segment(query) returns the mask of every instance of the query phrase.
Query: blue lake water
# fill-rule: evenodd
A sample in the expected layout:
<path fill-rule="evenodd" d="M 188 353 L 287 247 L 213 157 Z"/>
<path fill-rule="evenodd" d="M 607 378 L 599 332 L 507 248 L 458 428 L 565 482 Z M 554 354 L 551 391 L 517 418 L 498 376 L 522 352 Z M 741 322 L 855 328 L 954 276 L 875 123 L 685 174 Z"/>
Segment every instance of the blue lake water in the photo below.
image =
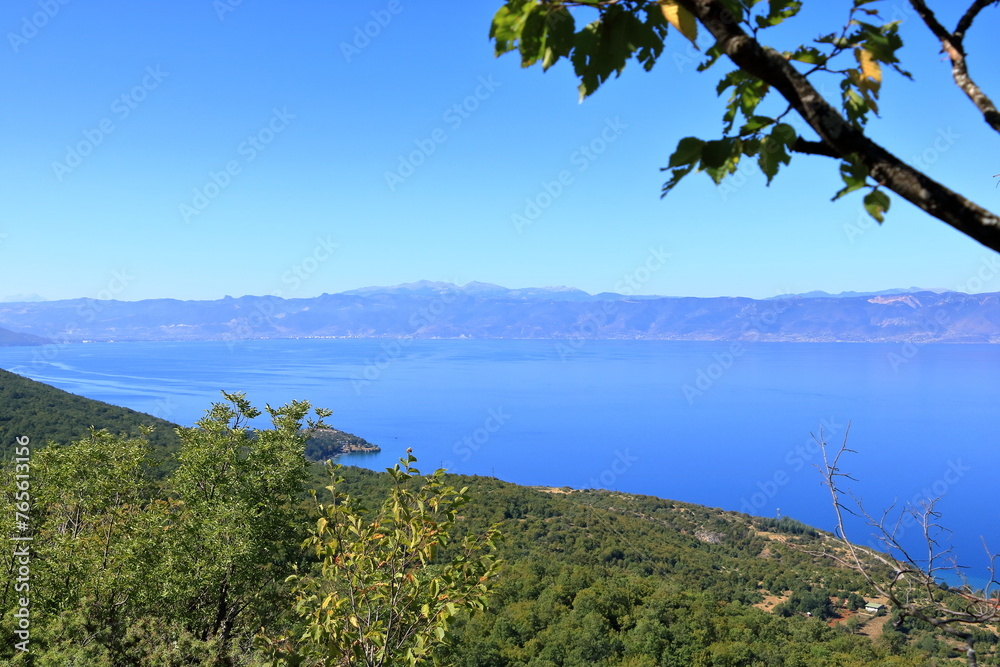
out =
<path fill-rule="evenodd" d="M 840 444 L 849 421 L 852 454 L 842 466 L 859 480 L 853 487 L 871 509 L 940 494 L 944 520 L 955 532 L 955 544 L 965 563 L 982 564 L 981 536 L 1000 551 L 1000 503 L 997 498 L 1000 345 L 745 344 L 657 341 L 518 341 L 337 339 L 239 342 L 77 344 L 44 348 L 0 348 L 0 367 L 88 397 L 150 413 L 190 426 L 222 390 L 243 391 L 259 406 L 302 398 L 335 411 L 329 423 L 381 445 L 381 454 L 348 456 L 342 461 L 378 470 L 391 465 L 411 446 L 424 469 L 439 467 L 531 485 L 611 488 L 769 516 L 779 512 L 828 530 L 833 526 L 829 496 L 814 465 L 822 459 L 810 435 L 822 428 L 829 441 Z"/>

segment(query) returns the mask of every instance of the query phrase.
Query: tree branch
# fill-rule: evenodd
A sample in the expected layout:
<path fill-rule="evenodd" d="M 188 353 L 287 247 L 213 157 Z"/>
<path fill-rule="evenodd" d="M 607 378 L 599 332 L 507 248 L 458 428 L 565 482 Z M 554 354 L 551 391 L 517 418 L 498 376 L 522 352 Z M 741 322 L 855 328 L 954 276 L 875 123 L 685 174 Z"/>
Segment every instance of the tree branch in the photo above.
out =
<path fill-rule="evenodd" d="M 793 151 L 799 153 L 825 156 L 839 159 L 839 155 L 823 142 L 812 141 L 806 140 L 797 136 L 795 142 L 789 147 Z"/>
<path fill-rule="evenodd" d="M 718 48 L 740 68 L 767 83 L 780 92 L 817 134 L 833 155 L 841 159 L 854 157 L 867 167 L 872 178 L 926 212 L 992 249 L 1000 252 L 1000 217 L 969 200 L 915 169 L 866 136 L 863 131 L 848 123 L 832 105 L 778 52 L 762 45 L 743 31 L 731 13 L 717 0 L 678 0 L 679 4 L 692 13 L 716 39 Z"/>
<path fill-rule="evenodd" d="M 942 49 L 951 60 L 953 76 L 956 84 L 982 113 L 988 125 L 995 131 L 1000 132 L 1000 113 L 993 102 L 972 79 L 968 72 L 963 42 L 964 35 L 979 12 L 988 5 L 996 2 L 996 0 L 976 0 L 962 18 L 954 33 L 948 32 L 938 20 L 923 0 L 910 0 L 910 3 L 924 22 L 942 45 Z"/>
<path fill-rule="evenodd" d="M 877 594 L 883 597 L 903 616 L 908 616 L 927 623 L 939 631 L 960 639 L 966 644 L 966 660 L 970 667 L 977 665 L 973 633 L 962 626 L 988 625 L 1000 618 L 1000 601 L 989 598 L 989 587 L 978 593 L 966 585 L 966 591 L 948 591 L 954 597 L 950 600 L 939 595 L 936 575 L 939 570 L 950 569 L 933 565 L 948 552 L 941 549 L 936 537 L 944 529 L 936 522 L 940 515 L 934 508 L 936 500 L 922 502 L 919 510 L 911 506 L 904 508 L 891 528 L 885 526 L 892 509 L 885 510 L 880 519 L 875 519 L 864 508 L 859 499 L 851 494 L 859 510 L 851 513 L 863 518 L 868 526 L 880 532 L 877 537 L 887 548 L 885 555 L 857 546 L 848 538 L 841 499 L 842 490 L 837 483 L 838 478 L 851 478 L 839 467 L 842 454 L 854 452 L 847 447 L 849 424 L 843 443 L 832 458 L 821 429 L 819 437 L 813 436 L 822 453 L 822 465 L 818 466 L 829 489 L 836 516 L 836 530 L 842 539 L 850 558 L 844 558 L 829 550 L 825 553 L 807 552 L 827 556 L 858 571 Z M 905 513 L 915 517 L 923 532 L 923 540 L 928 551 L 926 566 L 922 566 L 907 551 L 901 541 L 903 528 L 902 520 Z M 872 559 L 892 568 L 892 575 L 887 585 L 881 585 L 875 580 Z M 996 578 L 994 565 L 998 557 L 987 550 L 991 564 L 989 571 L 991 584 Z M 964 609 L 953 609 L 947 605 L 957 599 L 965 600 Z M 957 562 L 952 568 L 958 571 Z"/>
<path fill-rule="evenodd" d="M 991 4 L 996 4 L 998 0 L 975 0 L 970 7 L 962 17 L 958 23 L 953 35 L 960 40 L 964 40 L 965 34 L 971 26 L 979 12 L 987 6 Z"/>

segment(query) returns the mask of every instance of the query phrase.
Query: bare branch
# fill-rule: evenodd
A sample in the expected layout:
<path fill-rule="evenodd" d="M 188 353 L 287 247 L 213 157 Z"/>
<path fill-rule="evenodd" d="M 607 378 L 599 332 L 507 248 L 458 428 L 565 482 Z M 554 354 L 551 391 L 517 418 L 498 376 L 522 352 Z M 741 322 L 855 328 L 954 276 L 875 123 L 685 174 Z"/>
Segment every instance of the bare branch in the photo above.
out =
<path fill-rule="evenodd" d="M 975 0 L 959 21 L 953 35 L 960 40 L 964 40 L 965 34 L 971 26 L 979 12 L 990 4 L 997 4 L 997 0 Z"/>
<path fill-rule="evenodd" d="M 846 559 L 836 552 L 828 550 L 821 554 L 859 572 L 876 593 L 886 599 L 902 618 L 908 616 L 926 623 L 941 632 L 962 640 L 966 645 L 967 664 L 974 667 L 977 663 L 973 644 L 974 636 L 965 626 L 985 625 L 1000 619 L 1000 599 L 990 598 L 990 588 L 998 585 L 996 568 L 1000 555 L 987 551 L 990 561 L 990 582 L 984 591 L 977 591 L 966 585 L 962 591 L 941 588 L 936 574 L 947 569 L 961 573 L 957 562 L 950 566 L 938 565 L 949 557 L 951 549 L 943 549 L 938 537 L 948 530 L 939 524 L 940 513 L 935 510 L 937 499 L 922 501 L 919 507 L 908 506 L 895 513 L 891 506 L 877 519 L 864 509 L 861 499 L 851 495 L 858 508 L 856 512 L 847 509 L 841 499 L 844 491 L 837 486 L 837 478 L 852 478 L 840 468 L 842 455 L 853 452 L 847 446 L 849 427 L 843 442 L 832 458 L 821 429 L 819 437 L 813 436 L 820 446 L 823 458 L 821 470 L 825 485 L 829 487 L 837 521 L 837 530 L 850 557 Z M 868 526 L 876 530 L 877 539 L 888 549 L 885 554 L 859 547 L 848 538 L 844 517 L 845 511 L 863 518 Z M 902 542 L 903 516 L 913 516 L 922 530 L 923 543 L 927 550 L 926 560 L 923 564 L 913 557 Z M 886 565 L 893 570 L 886 583 L 880 583 L 872 565 L 875 561 Z"/>
<path fill-rule="evenodd" d="M 910 0 L 911 4 L 924 22 L 942 45 L 942 49 L 948 56 L 952 63 L 953 78 L 960 89 L 964 92 L 983 115 L 986 122 L 995 131 L 1000 132 L 1000 113 L 993 102 L 974 81 L 968 71 L 963 43 L 964 33 L 971 25 L 977 13 L 997 0 L 976 0 L 960 21 L 955 33 L 948 32 L 938 20 L 923 0 Z"/>

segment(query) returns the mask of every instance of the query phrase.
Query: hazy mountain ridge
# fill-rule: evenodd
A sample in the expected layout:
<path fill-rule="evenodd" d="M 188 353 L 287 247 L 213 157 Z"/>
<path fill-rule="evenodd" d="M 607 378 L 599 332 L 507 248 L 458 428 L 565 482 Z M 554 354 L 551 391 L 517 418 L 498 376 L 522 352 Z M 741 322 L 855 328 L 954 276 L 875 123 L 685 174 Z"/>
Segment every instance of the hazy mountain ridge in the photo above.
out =
<path fill-rule="evenodd" d="M 0 328 L 0 346 L 16 346 L 43 345 L 52 341 L 41 337 L 26 333 L 19 333 L 4 328 Z"/>
<path fill-rule="evenodd" d="M 762 300 L 739 297 L 636 297 L 605 293 L 594 296 L 573 288 L 553 287 L 510 290 L 482 282 L 463 286 L 423 281 L 392 287 L 375 287 L 308 298 L 286 299 L 273 296 L 247 296 L 207 301 L 156 299 L 132 302 L 83 299 L 0 304 L 0 325 L 16 333 L 69 342 L 218 340 L 367 337 L 459 338 L 620 339 L 861 342 L 1000 342 L 1000 293 L 971 294 L 903 289 L 847 296 L 794 295 Z"/>

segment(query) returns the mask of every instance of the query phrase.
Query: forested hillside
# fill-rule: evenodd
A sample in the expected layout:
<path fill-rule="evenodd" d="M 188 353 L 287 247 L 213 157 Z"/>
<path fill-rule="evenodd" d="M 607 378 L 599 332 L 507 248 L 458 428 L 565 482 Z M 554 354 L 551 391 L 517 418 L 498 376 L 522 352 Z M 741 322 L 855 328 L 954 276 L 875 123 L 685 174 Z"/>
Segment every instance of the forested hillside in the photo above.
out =
<path fill-rule="evenodd" d="M 474 500 L 466 513 L 464 529 L 475 533 L 498 521 L 505 536 L 500 553 L 508 565 L 498 584 L 489 612 L 470 617 L 458 626 L 445 663 L 466 667 L 603 665 L 637 667 L 707 665 L 942 665 L 962 653 L 911 622 L 894 629 L 888 617 L 864 613 L 864 601 L 873 599 L 857 572 L 837 567 L 830 560 L 808 554 L 834 538 L 791 519 L 765 519 L 669 500 L 597 490 L 541 489 L 521 487 L 487 477 L 455 478 L 455 486 L 471 486 Z M 354 493 L 379 495 L 387 487 L 385 475 L 354 469 L 346 472 Z M 995 664 L 996 635 L 982 632 L 980 664 Z"/>
<path fill-rule="evenodd" d="M 79 396 L 4 370 L 0 370 L 0 458 L 8 458 L 14 446 L 14 437 L 27 436 L 37 447 L 50 441 L 65 443 L 83 437 L 92 429 L 104 429 L 114 433 L 138 433 L 140 426 L 152 427 L 153 431 L 147 436 L 156 465 L 162 472 L 172 467 L 172 460 L 180 445 L 180 440 L 175 432 L 176 424 L 144 413 Z M 326 428 L 312 433 L 307 443 L 305 454 L 311 461 L 322 461 L 346 452 L 379 451 L 379 447 L 356 435 L 332 428 Z"/>
<path fill-rule="evenodd" d="M 91 428 L 108 430 L 114 433 L 137 433 L 141 426 L 153 427 L 153 431 L 148 437 L 155 459 L 165 461 L 179 447 L 179 440 L 174 432 L 175 424 L 143 413 L 76 395 L 4 370 L 0 370 L 0 458 L 8 458 L 14 446 L 14 437 L 28 436 L 33 444 L 39 445 L 50 441 L 66 443 L 84 436 Z"/>
<path fill-rule="evenodd" d="M 394 581 L 422 582 L 447 600 L 455 622 L 433 628 L 445 642 L 424 647 L 445 664 L 467 667 L 532 666 L 831 665 L 942 665 L 959 656 L 957 647 L 912 620 L 896 625 L 863 610 L 866 602 L 880 603 L 858 574 L 812 552 L 837 548 L 835 538 L 790 519 L 763 519 L 669 500 L 604 491 L 522 487 L 491 478 L 443 476 L 448 487 L 372 522 L 372 511 L 395 492 L 434 479 L 343 468 L 335 490 L 354 499 L 329 505 L 328 481 L 306 459 L 302 428 L 308 405 L 295 403 L 272 411 L 273 429 L 248 429 L 254 411 L 241 395 L 228 395 L 194 428 L 180 430 L 177 466 L 155 484 L 147 471 L 151 449 L 142 439 L 101 434 L 31 454 L 30 653 L 44 664 L 129 665 L 266 665 L 366 664 L 301 659 L 310 639 L 339 626 L 349 634 L 362 619 L 344 609 L 344 587 L 354 580 L 329 574 L 346 559 L 384 544 L 399 526 L 449 538 L 409 575 L 390 575 L 409 549 L 372 557 L 362 575 L 383 583 L 356 589 L 367 592 Z M 447 567 L 472 568 L 464 538 L 486 534 L 493 527 L 503 534 L 495 554 L 503 563 L 498 575 L 478 579 L 473 566 L 471 582 L 491 588 L 486 611 L 466 611 Z M 12 619 L 19 603 L 13 587 L 19 572 L 17 558 L 7 555 L 0 585 L 3 618 Z M 324 546 L 302 550 L 303 540 L 342 518 L 350 530 Z M 435 523 L 441 499 L 459 487 L 469 487 L 450 524 Z M 29 665 L 9 622 L 2 627 L 4 660 Z M 3 483 L 8 490 L 2 520 L 9 533 L 28 530 L 14 522 L 13 473 L 8 466 Z M 996 634 L 981 629 L 976 644 L 981 665 L 996 664 Z M 308 592 L 323 589 L 342 596 L 318 612 L 309 611 L 324 598 Z M 307 485 L 315 489 L 318 501 L 302 501 Z M 364 538 L 348 551 L 339 540 Z M 72 423 L 73 415 L 62 415 L 52 423 Z M 401 544 L 414 543 L 405 530 Z"/>

